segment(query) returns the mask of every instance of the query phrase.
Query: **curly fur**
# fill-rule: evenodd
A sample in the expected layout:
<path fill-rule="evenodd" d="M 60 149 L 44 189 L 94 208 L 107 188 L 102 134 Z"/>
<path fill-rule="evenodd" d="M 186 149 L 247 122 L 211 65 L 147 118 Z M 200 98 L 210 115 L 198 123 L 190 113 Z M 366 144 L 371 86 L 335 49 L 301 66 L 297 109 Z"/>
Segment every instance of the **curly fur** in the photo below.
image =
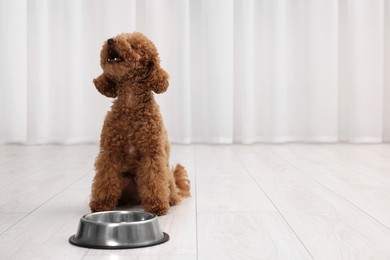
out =
<path fill-rule="evenodd" d="M 119 203 L 132 204 L 140 201 L 146 211 L 161 215 L 166 214 L 170 206 L 178 204 L 182 197 L 191 195 L 189 181 L 185 168 L 179 164 L 170 170 L 169 162 L 170 146 L 158 105 L 155 101 L 153 92 L 162 93 L 168 89 L 168 74 L 161 68 L 158 53 L 153 43 L 139 32 L 130 34 L 121 34 L 105 42 L 101 51 L 101 66 L 104 72 L 93 81 L 98 91 L 105 96 L 115 98 L 112 106 L 105 119 L 100 140 L 100 151 L 95 163 L 96 174 L 93 181 L 90 207 L 93 212 L 98 211 L 113 210 Z"/>

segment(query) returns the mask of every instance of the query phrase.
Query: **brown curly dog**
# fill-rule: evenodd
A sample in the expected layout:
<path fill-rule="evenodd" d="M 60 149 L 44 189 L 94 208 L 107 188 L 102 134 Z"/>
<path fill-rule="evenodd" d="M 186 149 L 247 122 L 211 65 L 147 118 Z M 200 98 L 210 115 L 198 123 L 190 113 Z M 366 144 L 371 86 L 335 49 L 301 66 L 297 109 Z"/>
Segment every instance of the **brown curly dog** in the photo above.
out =
<path fill-rule="evenodd" d="M 106 41 L 101 49 L 101 66 L 104 72 L 98 78 L 93 81 L 98 91 L 105 96 L 116 98 L 105 119 L 100 140 L 100 152 L 95 162 L 96 174 L 92 186 L 92 191 L 90 207 L 93 212 L 111 210 L 121 203 L 128 205 L 141 202 L 145 210 L 160 215 L 166 214 L 171 206 L 179 203 L 182 197 L 190 195 L 190 186 L 186 170 L 179 164 L 170 170 L 169 162 L 170 146 L 167 135 L 159 109 L 152 92 L 159 93 L 166 92 L 168 85 L 168 74 L 161 68 L 158 53 L 154 44 L 141 33 L 121 34 Z"/>

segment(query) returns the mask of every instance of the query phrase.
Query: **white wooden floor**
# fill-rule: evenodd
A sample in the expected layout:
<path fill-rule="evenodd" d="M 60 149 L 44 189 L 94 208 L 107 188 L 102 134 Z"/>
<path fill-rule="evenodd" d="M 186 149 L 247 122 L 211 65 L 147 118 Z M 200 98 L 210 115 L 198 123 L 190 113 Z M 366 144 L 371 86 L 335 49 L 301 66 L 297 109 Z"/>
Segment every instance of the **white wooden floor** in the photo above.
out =
<path fill-rule="evenodd" d="M 192 184 L 192 197 L 170 210 L 169 214 L 159 218 L 162 228 L 171 238 L 169 242 L 153 247 L 128 250 L 95 250 L 76 247 L 68 244 L 68 238 L 76 232 L 80 216 L 89 213 L 88 203 L 94 159 L 97 154 L 97 146 L 88 145 L 76 146 L 20 146 L 14 145 L 0 146 L 0 259 L 225 259 L 390 259 L 390 145 L 350 145 L 346 144 L 318 145 L 304 144 L 270 145 L 259 144 L 248 146 L 239 145 L 223 146 L 194 145 L 184 146 L 173 146 L 171 161 L 183 163 L 189 172 Z"/>

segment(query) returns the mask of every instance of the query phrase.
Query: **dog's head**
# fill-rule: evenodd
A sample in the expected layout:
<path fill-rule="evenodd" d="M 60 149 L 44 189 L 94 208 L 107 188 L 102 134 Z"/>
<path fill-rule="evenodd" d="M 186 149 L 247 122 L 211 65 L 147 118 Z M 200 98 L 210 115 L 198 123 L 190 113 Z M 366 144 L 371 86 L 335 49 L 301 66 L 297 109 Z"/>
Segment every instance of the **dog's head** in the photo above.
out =
<path fill-rule="evenodd" d="M 108 39 L 104 44 L 101 51 L 101 66 L 105 74 L 115 83 L 126 81 L 131 81 L 144 88 L 145 91 L 151 90 L 157 93 L 165 92 L 168 86 L 168 75 L 160 66 L 160 59 L 155 45 L 146 37 L 140 33 L 137 32 L 133 33 L 127 33 L 121 34 L 113 38 Z"/>

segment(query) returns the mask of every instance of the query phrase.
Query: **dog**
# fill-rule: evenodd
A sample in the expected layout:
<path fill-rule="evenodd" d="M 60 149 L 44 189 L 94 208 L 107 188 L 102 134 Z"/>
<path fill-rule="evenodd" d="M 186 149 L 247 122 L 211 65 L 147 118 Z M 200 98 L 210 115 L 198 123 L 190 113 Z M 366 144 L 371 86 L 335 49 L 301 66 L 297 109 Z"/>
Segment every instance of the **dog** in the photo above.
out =
<path fill-rule="evenodd" d="M 171 169 L 169 165 L 170 145 L 159 108 L 154 98 L 154 93 L 162 93 L 167 90 L 169 77 L 167 73 L 160 65 L 160 59 L 155 45 L 145 36 L 138 32 L 133 33 L 123 33 L 107 40 L 103 45 L 100 56 L 100 64 L 103 70 L 102 74 L 93 80 L 96 89 L 102 94 L 108 97 L 115 98 L 112 106 L 105 119 L 100 138 L 100 150 L 95 162 L 95 169 L 96 173 L 92 185 L 92 193 L 89 205 L 92 212 L 112 210 L 120 204 L 128 205 L 141 202 L 145 211 L 160 215 L 166 214 L 171 206 L 178 204 L 182 197 L 190 197 L 190 182 L 185 168 L 180 163 Z"/>

